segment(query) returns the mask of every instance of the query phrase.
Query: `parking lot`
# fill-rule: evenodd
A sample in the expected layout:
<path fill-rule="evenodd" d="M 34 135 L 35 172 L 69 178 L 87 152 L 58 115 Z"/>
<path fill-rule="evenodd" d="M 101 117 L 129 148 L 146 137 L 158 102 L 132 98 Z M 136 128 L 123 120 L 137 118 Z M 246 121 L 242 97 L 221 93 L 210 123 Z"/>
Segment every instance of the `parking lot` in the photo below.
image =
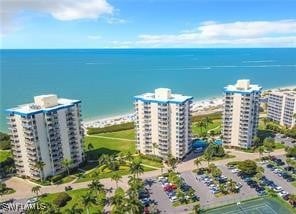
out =
<path fill-rule="evenodd" d="M 181 174 L 183 175 L 182 176 L 189 185 L 191 185 L 198 195 L 200 195 L 200 204 L 202 208 L 212 207 L 213 205 L 217 206 L 222 205 L 229 203 L 232 203 L 256 196 L 258 194 L 254 190 L 245 185 L 242 186 L 239 192 L 240 193 L 234 193 L 227 195 L 222 196 L 220 197 L 216 197 L 211 191 L 207 185 L 200 180 L 196 179 L 196 175 L 192 172 L 185 172 Z M 241 182 L 239 178 L 237 178 L 231 174 L 231 172 L 224 166 L 217 166 L 222 170 L 222 174 L 227 176 L 227 177 L 232 179 L 238 183 Z"/>
<path fill-rule="evenodd" d="M 281 177 L 273 172 L 272 172 L 270 168 L 268 168 L 266 164 L 264 164 L 262 165 L 265 171 L 264 172 L 265 176 L 269 179 L 273 181 L 278 185 L 282 187 L 285 191 L 289 193 L 294 194 L 296 193 L 296 189 L 291 183 L 287 181 L 282 177 Z"/>
<path fill-rule="evenodd" d="M 285 146 L 294 147 L 292 146 L 296 145 L 296 140 L 292 138 L 288 137 L 283 136 L 285 135 L 280 134 L 276 134 L 274 138 L 276 142 L 277 142 L 287 145 Z"/>

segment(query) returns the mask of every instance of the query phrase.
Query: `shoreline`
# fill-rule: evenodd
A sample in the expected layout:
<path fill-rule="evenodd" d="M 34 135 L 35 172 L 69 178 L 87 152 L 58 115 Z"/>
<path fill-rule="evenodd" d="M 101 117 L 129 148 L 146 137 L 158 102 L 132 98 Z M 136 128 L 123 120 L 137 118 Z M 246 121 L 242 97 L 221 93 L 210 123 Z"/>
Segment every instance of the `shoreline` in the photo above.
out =
<path fill-rule="evenodd" d="M 82 122 L 84 128 L 90 128 L 88 127 L 98 128 L 102 128 L 108 126 L 121 124 L 131 122 L 133 122 L 135 118 L 135 113 L 131 112 L 127 113 L 125 113 L 117 115 L 111 116 L 105 116 L 107 117 L 102 116 L 94 118 L 87 119 Z M 214 96 L 216 97 L 211 97 L 204 99 L 198 100 L 194 100 L 192 106 L 192 112 L 193 116 L 200 115 L 204 115 L 213 113 L 220 112 L 222 111 L 223 101 L 223 96 Z M 273 88 L 263 90 L 262 93 L 270 91 L 291 90 L 295 89 L 296 85 L 292 85 L 294 86 L 284 86 Z"/>

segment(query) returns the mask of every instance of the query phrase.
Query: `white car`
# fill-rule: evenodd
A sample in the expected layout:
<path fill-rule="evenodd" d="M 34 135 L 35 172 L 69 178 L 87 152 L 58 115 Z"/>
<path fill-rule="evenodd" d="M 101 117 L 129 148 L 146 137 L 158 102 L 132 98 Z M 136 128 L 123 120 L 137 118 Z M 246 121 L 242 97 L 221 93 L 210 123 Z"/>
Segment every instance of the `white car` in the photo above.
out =
<path fill-rule="evenodd" d="M 176 202 L 178 200 L 176 196 L 172 196 L 169 200 L 172 202 Z"/>

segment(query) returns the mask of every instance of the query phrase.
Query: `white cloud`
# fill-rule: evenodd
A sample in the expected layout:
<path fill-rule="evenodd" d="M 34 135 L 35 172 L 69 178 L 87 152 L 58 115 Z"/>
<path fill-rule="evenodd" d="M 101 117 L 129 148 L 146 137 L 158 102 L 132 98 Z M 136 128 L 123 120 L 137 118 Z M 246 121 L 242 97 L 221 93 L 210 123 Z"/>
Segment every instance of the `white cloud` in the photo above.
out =
<path fill-rule="evenodd" d="M 13 25 L 14 18 L 20 13 L 24 11 L 33 11 L 37 12 L 48 13 L 56 19 L 64 21 L 83 19 L 97 19 L 104 15 L 112 15 L 114 10 L 113 6 L 108 3 L 107 0 L 1 0 L 0 15 L 0 21 L 2 32 L 6 32 L 10 30 Z"/>
<path fill-rule="evenodd" d="M 163 46 L 191 46 L 242 46 L 246 47 L 250 46 L 263 47 L 280 47 L 278 46 L 292 47 L 296 47 L 296 20 L 280 20 L 276 21 L 258 21 L 242 22 L 218 23 L 211 21 L 201 23 L 198 27 L 192 30 L 187 30 L 174 34 L 159 34 L 161 35 L 145 34 L 139 35 L 136 43 L 141 46 L 147 46 L 151 45 L 160 47 Z"/>

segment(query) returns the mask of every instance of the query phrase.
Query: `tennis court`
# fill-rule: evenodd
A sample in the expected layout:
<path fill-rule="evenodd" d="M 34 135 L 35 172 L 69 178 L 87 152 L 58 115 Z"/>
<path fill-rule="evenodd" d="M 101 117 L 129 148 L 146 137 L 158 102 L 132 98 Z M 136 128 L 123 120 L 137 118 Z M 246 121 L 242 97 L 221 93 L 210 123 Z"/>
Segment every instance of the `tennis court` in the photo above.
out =
<path fill-rule="evenodd" d="M 288 207 L 284 206 L 278 201 L 276 199 L 266 198 L 259 198 L 257 199 L 256 199 L 244 202 L 241 202 L 237 204 L 233 204 L 216 208 L 205 211 L 206 214 L 291 214 L 289 213 L 293 214 L 296 212 L 291 208 L 290 210 Z"/>

